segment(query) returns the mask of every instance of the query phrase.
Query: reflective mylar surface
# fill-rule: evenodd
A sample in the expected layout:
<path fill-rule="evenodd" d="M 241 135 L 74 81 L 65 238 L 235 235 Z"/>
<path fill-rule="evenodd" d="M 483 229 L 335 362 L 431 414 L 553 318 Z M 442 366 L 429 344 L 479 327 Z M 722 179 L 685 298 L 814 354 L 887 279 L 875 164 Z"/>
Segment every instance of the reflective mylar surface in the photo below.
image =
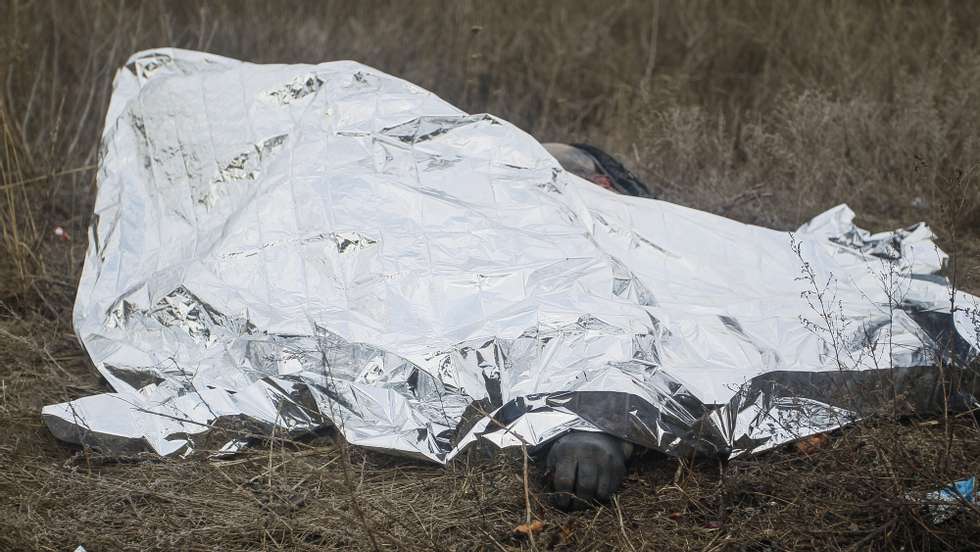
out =
<path fill-rule="evenodd" d="M 103 137 L 96 215 L 74 311 L 75 328 L 87 352 L 114 391 L 44 408 L 43 418 L 57 437 L 120 454 L 149 449 L 163 455 L 237 450 L 259 434 L 297 435 L 334 423 L 353 444 L 445 462 L 471 442 L 482 439 L 500 446 L 541 444 L 571 429 L 605 431 L 665 452 L 741 453 L 762 450 L 804 435 L 840 426 L 863 414 L 877 393 L 901 389 L 904 401 L 928 408 L 939 380 L 935 360 L 971 357 L 977 341 L 977 298 L 950 290 L 938 272 L 946 259 L 925 224 L 874 235 L 854 227 L 848 207 L 832 208 L 792 234 L 744 224 L 666 202 L 617 195 L 564 172 L 532 137 L 492 115 L 468 115 L 421 88 L 352 61 L 309 65 L 254 65 L 203 53 L 165 49 L 137 53 L 117 75 Z"/>

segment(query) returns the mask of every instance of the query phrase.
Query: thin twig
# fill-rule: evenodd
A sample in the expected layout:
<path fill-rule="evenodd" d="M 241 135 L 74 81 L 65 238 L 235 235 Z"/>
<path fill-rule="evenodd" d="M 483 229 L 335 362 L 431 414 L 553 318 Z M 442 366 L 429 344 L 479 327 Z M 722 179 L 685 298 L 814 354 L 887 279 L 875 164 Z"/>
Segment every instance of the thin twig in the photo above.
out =
<path fill-rule="evenodd" d="M 532 525 L 532 514 L 530 498 L 528 468 L 528 457 L 526 444 L 522 442 L 521 447 L 523 459 L 523 477 L 525 508 L 525 522 L 528 528 L 528 533 L 529 539 L 532 549 L 536 549 L 536 545 L 534 537 L 534 531 Z"/>
<path fill-rule="evenodd" d="M 56 177 L 88 171 L 92 170 L 97 168 L 98 164 L 92 164 L 50 173 L 48 174 L 4 184 L 0 186 L 0 190 L 4 190 L 11 189 L 33 183 Z"/>
<path fill-rule="evenodd" d="M 613 502 L 615 506 L 620 530 L 624 540 L 631 550 L 636 551 L 636 549 L 631 542 L 626 532 L 621 509 L 618 498 L 618 496 L 613 495 Z"/>

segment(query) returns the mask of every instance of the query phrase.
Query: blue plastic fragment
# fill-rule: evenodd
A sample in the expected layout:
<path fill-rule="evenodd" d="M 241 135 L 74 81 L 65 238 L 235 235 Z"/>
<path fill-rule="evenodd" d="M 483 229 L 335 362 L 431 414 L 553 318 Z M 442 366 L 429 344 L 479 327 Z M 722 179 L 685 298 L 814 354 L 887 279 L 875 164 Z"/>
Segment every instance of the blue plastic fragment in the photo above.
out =
<path fill-rule="evenodd" d="M 927 494 L 924 501 L 931 516 L 933 523 L 940 523 L 952 517 L 962 509 L 963 502 L 972 503 L 977 502 L 976 487 L 976 477 L 972 476 L 955 482 L 947 487 Z"/>

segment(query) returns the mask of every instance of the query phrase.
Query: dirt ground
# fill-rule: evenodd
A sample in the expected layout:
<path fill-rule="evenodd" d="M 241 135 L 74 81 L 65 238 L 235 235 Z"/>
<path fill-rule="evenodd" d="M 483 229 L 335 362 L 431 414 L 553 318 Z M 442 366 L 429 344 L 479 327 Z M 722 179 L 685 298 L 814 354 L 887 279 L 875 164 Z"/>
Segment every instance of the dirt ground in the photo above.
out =
<path fill-rule="evenodd" d="M 470 112 L 491 112 L 547 141 L 590 142 L 617 154 L 665 199 L 749 222 L 788 230 L 842 201 L 856 209 L 862 227 L 884 231 L 925 219 L 952 258 L 947 273 L 959 288 L 980 292 L 980 4 L 972 2 L 624 2 L 612 5 L 595 2 L 200 2 L 0 0 L 0 546 L 0 550 L 226 550 L 421 549 L 446 550 L 974 550 L 980 547 L 980 509 L 969 507 L 945 523 L 934 524 L 912 496 L 980 472 L 980 426 L 973 414 L 902 417 L 883 412 L 809 447 L 790 446 L 727 464 L 641 453 L 621 494 L 609 505 L 567 514 L 550 508 L 537 464 L 525 474 L 521 455 L 473 450 L 445 469 L 344 446 L 331 432 L 295 441 L 273 438 L 231 460 L 164 460 L 151 456 L 111 458 L 56 442 L 40 421 L 41 406 L 107 390 L 72 334 L 70 315 L 92 210 L 99 136 L 115 70 L 134 51 L 169 44 L 260 62 L 314 62 L 352 58 L 417 83 Z M 529 517 L 544 523 L 531 539 L 514 532 Z"/>

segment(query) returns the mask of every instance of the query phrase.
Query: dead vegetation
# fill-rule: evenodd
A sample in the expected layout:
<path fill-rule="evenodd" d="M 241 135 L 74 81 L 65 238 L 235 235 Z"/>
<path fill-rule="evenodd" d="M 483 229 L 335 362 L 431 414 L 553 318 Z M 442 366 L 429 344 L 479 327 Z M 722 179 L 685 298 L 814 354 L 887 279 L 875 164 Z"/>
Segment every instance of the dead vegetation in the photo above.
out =
<path fill-rule="evenodd" d="M 784 449 L 723 465 L 713 461 L 679 462 L 649 452 L 637 461 L 622 495 L 605 508 L 566 514 L 551 509 L 532 464 L 527 498 L 520 456 L 473 451 L 446 469 L 345 448 L 328 434 L 294 443 L 273 438 L 232 461 L 111 459 L 56 443 L 40 423 L 41 406 L 105 390 L 70 331 L 70 313 L 91 213 L 98 140 L 114 71 L 133 51 L 168 44 L 262 62 L 309 62 L 353 58 L 425 86 L 468 111 L 499 114 L 543 140 L 589 141 L 618 154 L 667 199 L 749 222 L 789 229 L 836 203 L 849 202 L 866 228 L 888 229 L 919 220 L 930 221 L 953 260 L 950 271 L 959 286 L 977 292 L 980 275 L 980 5 L 974 3 L 830 2 L 813 3 L 593 2 L 536 3 L 264 2 L 145 2 L 2 0 L 0 4 L 0 370 L 0 550 L 148 550 L 481 549 L 936 550 L 975 549 L 980 533 L 980 512 L 974 507 L 937 526 L 909 496 L 980 472 L 980 429 L 972 414 L 928 419 L 876 418 L 810 447 Z M 534 540 L 513 532 L 523 522 Z"/>

